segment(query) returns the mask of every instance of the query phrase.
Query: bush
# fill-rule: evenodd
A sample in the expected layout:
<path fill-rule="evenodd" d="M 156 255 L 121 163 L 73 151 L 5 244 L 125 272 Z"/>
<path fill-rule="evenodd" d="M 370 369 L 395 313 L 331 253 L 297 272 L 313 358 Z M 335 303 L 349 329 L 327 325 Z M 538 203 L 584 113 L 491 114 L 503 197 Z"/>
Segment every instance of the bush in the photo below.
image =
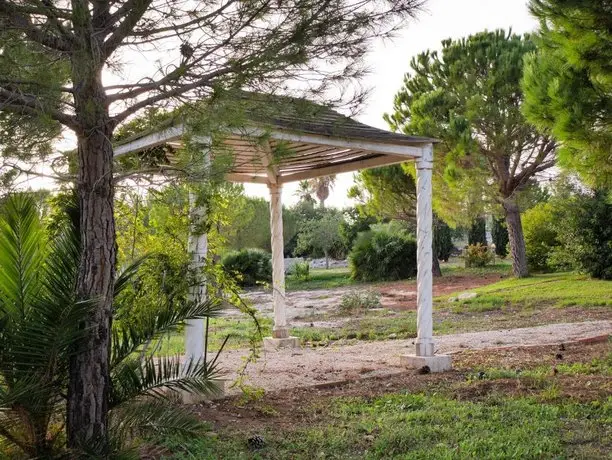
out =
<path fill-rule="evenodd" d="M 378 292 L 371 290 L 357 290 L 346 293 L 342 296 L 342 300 L 339 308 L 344 311 L 363 310 L 380 307 L 380 295 Z"/>
<path fill-rule="evenodd" d="M 569 195 L 553 197 L 549 202 L 541 203 L 524 213 L 523 224 L 528 260 L 531 267 L 537 270 L 561 270 L 576 269 L 581 270 L 596 278 L 605 279 L 612 279 L 612 208 L 609 192 L 599 191 L 588 193 L 576 191 Z"/>
<path fill-rule="evenodd" d="M 408 278 L 416 274 L 416 240 L 405 232 L 394 230 L 388 226 L 376 226 L 373 230 L 359 234 L 349 255 L 349 261 L 352 278 L 361 281 L 395 280 Z"/>
<path fill-rule="evenodd" d="M 493 259 L 493 255 L 487 246 L 480 243 L 473 245 L 469 245 L 466 249 L 464 254 L 465 268 L 478 267 L 483 267 L 490 263 Z"/>
<path fill-rule="evenodd" d="M 438 259 L 447 263 L 452 253 L 454 248 L 452 240 L 452 230 L 446 223 L 438 219 L 434 219 L 434 226 L 433 230 L 434 246 L 436 253 Z"/>
<path fill-rule="evenodd" d="M 605 190 L 597 190 L 592 195 L 584 193 L 577 195 L 567 202 L 561 219 L 557 220 L 557 236 L 560 242 L 560 247 L 554 252 L 553 262 L 558 265 L 565 264 L 574 265 L 595 278 L 612 280 L 612 197 L 610 192 Z"/>
<path fill-rule="evenodd" d="M 559 212 L 553 203 L 549 202 L 542 202 L 522 214 L 522 222 L 527 254 L 527 259 L 530 269 L 537 271 L 546 271 L 555 268 L 553 263 L 555 250 L 559 248 L 560 244 L 555 223 L 559 217 Z"/>
<path fill-rule="evenodd" d="M 259 249 L 248 248 L 237 251 L 233 251 L 225 255 L 222 260 L 222 264 L 225 270 L 237 276 L 238 283 L 242 286 L 254 286 L 262 282 L 270 282 L 272 278 L 271 254 Z"/>
<path fill-rule="evenodd" d="M 491 233 L 492 241 L 495 245 L 495 252 L 499 257 L 503 259 L 507 256 L 508 252 L 509 237 L 507 227 L 504 219 L 498 219 L 494 217 L 493 222 Z"/>
<path fill-rule="evenodd" d="M 304 281 L 308 281 L 310 278 L 310 265 L 308 261 L 302 262 L 296 262 L 293 266 L 291 270 L 291 274 L 298 280 Z"/>
<path fill-rule="evenodd" d="M 485 245 L 487 244 L 486 235 L 486 223 L 485 219 L 481 217 L 476 217 L 472 222 L 471 226 L 468 231 L 468 245 L 474 245 L 479 244 Z"/>

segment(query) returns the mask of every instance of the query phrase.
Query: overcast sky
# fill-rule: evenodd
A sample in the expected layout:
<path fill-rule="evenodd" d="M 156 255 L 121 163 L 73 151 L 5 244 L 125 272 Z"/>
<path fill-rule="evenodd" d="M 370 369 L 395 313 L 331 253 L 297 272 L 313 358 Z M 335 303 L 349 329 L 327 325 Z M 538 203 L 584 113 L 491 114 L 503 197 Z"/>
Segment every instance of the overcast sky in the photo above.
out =
<path fill-rule="evenodd" d="M 384 129 L 389 129 L 382 118 L 383 113 L 391 111 L 394 95 L 401 86 L 404 73 L 408 70 L 410 58 L 427 49 L 439 49 L 441 41 L 447 38 L 461 38 L 484 30 L 507 29 L 511 28 L 516 33 L 532 32 L 537 26 L 537 22 L 529 14 L 526 0 L 428 0 L 423 11 L 391 42 L 379 43 L 368 56 L 368 62 L 371 72 L 364 82 L 366 86 L 372 89 L 371 96 L 356 118 L 361 122 Z M 351 203 L 346 197 L 348 188 L 352 185 L 352 173 L 338 175 L 336 186 L 327 202 L 331 206 L 343 207 Z M 283 202 L 290 205 L 297 200 L 294 195 L 297 185 L 288 183 L 283 190 Z M 263 185 L 247 184 L 245 188 L 249 195 L 268 197 L 267 188 Z"/>

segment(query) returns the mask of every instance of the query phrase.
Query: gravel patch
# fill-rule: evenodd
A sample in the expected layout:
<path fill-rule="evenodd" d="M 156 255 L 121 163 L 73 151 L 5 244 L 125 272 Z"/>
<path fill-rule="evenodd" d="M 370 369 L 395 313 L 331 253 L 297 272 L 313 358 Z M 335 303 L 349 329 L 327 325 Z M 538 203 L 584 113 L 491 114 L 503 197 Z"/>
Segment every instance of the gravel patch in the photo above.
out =
<path fill-rule="evenodd" d="M 284 349 L 277 351 L 263 351 L 257 362 L 247 366 L 245 383 L 269 391 L 347 380 L 356 380 L 360 378 L 394 374 L 405 369 L 399 365 L 399 355 L 413 353 L 414 340 L 387 340 L 370 342 L 350 341 L 350 343 L 339 341 L 324 347 L 312 348 Z M 574 341 L 596 336 L 612 334 L 612 321 L 605 320 L 576 323 L 564 323 L 518 329 L 483 331 L 439 336 L 435 337 L 438 353 L 451 353 L 467 349 L 480 349 L 516 346 L 548 345 Z M 233 350 L 223 352 L 219 360 L 228 382 L 236 381 L 237 372 L 244 364 L 244 357 L 248 355 L 248 350 Z M 241 390 L 235 388 L 227 388 L 226 394 L 235 394 Z"/>

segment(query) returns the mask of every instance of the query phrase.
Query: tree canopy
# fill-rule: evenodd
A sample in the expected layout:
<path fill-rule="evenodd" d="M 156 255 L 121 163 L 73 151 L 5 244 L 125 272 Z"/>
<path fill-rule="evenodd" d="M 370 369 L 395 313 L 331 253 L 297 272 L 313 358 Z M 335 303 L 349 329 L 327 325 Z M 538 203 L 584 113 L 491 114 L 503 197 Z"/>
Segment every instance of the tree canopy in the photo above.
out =
<path fill-rule="evenodd" d="M 522 84 L 525 94 L 524 112 L 529 121 L 542 129 L 550 130 L 560 143 L 559 164 L 578 172 L 583 180 L 594 186 L 612 186 L 612 129 L 610 121 L 612 110 L 612 6 L 609 2 L 588 0 L 531 0 L 529 9 L 540 21 L 540 30 L 536 40 L 539 49 L 527 56 Z"/>
<path fill-rule="evenodd" d="M 396 94 L 393 114 L 385 116 L 393 129 L 409 133 L 435 137 L 442 140 L 435 153 L 444 165 L 445 180 L 452 182 L 466 182 L 474 185 L 467 190 L 476 190 L 480 200 L 491 199 L 504 208 L 509 229 L 515 276 L 528 275 L 520 218 L 520 211 L 516 203 L 517 193 L 532 179 L 555 164 L 555 142 L 546 134 L 542 134 L 526 121 L 521 111 L 523 96 L 520 85 L 524 56 L 536 48 L 529 36 L 521 36 L 500 30 L 493 32 L 482 32 L 463 39 L 442 41 L 442 52 L 426 51 L 411 60 L 411 71 L 405 76 L 403 88 Z"/>

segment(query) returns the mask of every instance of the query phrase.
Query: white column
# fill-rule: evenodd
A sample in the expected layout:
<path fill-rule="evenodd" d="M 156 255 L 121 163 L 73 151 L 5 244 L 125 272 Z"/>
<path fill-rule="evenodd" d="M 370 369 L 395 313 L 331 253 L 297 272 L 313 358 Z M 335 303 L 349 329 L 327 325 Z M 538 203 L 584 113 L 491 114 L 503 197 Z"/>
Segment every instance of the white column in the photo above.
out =
<path fill-rule="evenodd" d="M 428 357 L 434 355 L 432 305 L 432 178 L 433 156 L 433 146 L 430 144 L 422 149 L 422 157 L 416 160 L 417 179 L 416 183 L 417 191 L 417 325 L 416 356 L 423 356 Z"/>
<path fill-rule="evenodd" d="M 201 272 L 206 260 L 208 247 L 207 236 L 203 226 L 206 210 L 202 207 L 196 205 L 195 195 L 191 191 L 189 196 L 190 206 L 190 231 L 188 243 L 188 249 L 191 256 L 191 268 L 195 274 L 195 284 L 189 288 L 189 300 L 202 301 L 206 298 L 206 288 L 205 281 Z M 194 362 L 204 358 L 204 319 L 193 319 L 185 321 L 185 362 L 194 361 Z"/>
<path fill-rule="evenodd" d="M 285 279 L 284 262 L 282 203 L 281 197 L 282 185 L 269 184 L 270 196 L 270 225 L 271 231 L 273 295 L 274 319 L 273 338 L 280 339 L 288 338 L 289 334 L 286 317 Z"/>

